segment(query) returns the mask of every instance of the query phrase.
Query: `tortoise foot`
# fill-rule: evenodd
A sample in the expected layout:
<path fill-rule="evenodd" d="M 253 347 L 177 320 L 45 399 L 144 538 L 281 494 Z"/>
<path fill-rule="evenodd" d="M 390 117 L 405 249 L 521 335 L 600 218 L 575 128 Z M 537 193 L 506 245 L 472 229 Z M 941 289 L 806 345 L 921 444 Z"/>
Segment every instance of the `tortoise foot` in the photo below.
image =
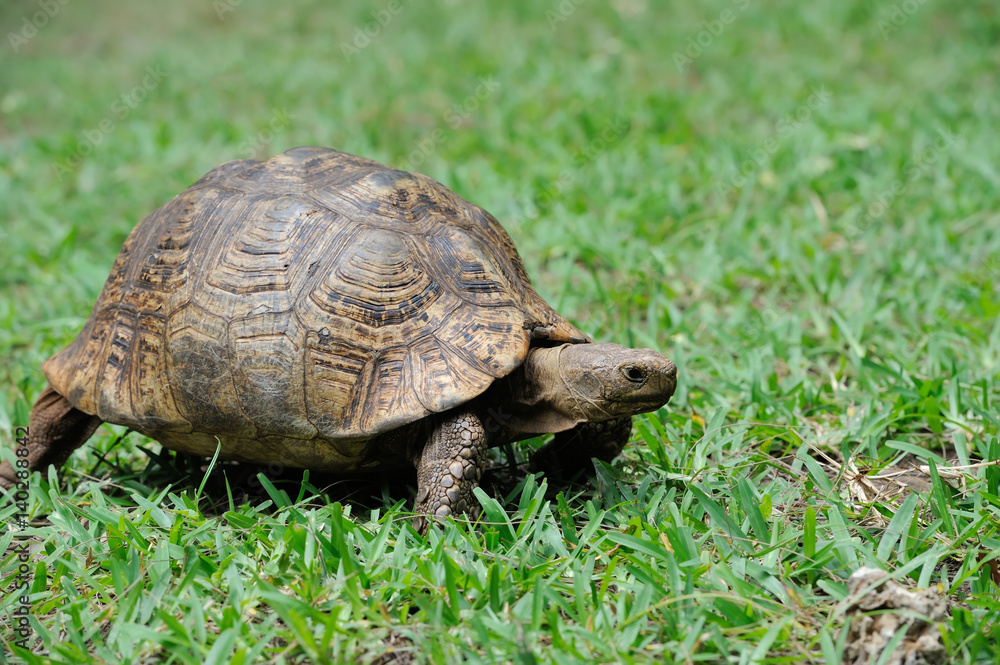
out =
<path fill-rule="evenodd" d="M 450 515 L 465 513 L 474 519 L 478 516 L 479 506 L 472 492 L 478 484 L 485 467 L 488 446 L 486 432 L 479 418 L 473 413 L 463 412 L 444 419 L 438 424 L 421 453 L 417 463 L 418 487 L 415 510 L 418 515 L 416 526 L 421 533 L 425 532 L 429 524 L 428 518 L 443 519 Z"/>
<path fill-rule="evenodd" d="M 0 464 L 0 488 L 8 489 L 21 479 L 17 474 L 37 470 L 45 470 L 51 463 L 59 469 L 77 447 L 90 438 L 102 421 L 99 417 L 85 413 L 75 408 L 60 394 L 48 386 L 37 400 L 30 414 L 28 440 L 28 454 L 27 459 L 27 467 L 16 469 L 7 460 Z"/>

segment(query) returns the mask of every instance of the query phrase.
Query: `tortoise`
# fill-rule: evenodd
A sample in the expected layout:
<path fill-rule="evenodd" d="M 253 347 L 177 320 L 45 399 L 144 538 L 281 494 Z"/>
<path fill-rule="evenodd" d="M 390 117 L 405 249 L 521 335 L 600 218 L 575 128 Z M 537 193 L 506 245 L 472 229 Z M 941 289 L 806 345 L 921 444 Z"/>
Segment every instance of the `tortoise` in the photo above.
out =
<path fill-rule="evenodd" d="M 632 415 L 659 409 L 673 395 L 677 366 L 655 351 L 594 342 L 549 306 L 535 291 L 510 237 L 492 215 L 424 175 L 396 170 L 367 159 L 325 148 L 300 146 L 265 161 L 243 160 L 222 164 L 140 222 L 128 236 L 86 324 L 72 343 L 42 365 L 49 384 L 34 405 L 29 422 L 27 471 L 62 464 L 104 421 L 129 427 L 177 451 L 227 459 L 340 473 L 417 469 L 416 513 L 440 517 L 478 509 L 472 493 L 483 473 L 489 447 L 550 433 L 557 435 L 533 457 L 533 468 L 564 474 L 588 466 L 592 457 L 611 461 L 629 440 Z M 6 488 L 27 476 L 3 462 L 0 478 Z"/>

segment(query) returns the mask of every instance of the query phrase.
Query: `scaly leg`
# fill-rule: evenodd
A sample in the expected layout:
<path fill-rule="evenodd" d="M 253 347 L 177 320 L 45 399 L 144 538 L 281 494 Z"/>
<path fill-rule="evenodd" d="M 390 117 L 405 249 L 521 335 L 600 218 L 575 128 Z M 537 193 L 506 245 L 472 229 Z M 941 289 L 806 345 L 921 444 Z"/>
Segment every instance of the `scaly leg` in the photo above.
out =
<path fill-rule="evenodd" d="M 44 470 L 51 464 L 59 468 L 75 450 L 88 439 L 102 422 L 100 418 L 83 412 L 75 408 L 60 394 L 48 386 L 35 403 L 29 418 L 28 453 L 27 460 L 27 471 Z M 0 488 L 9 489 L 17 480 L 17 470 L 9 462 L 5 461 L 0 465 Z"/>
<path fill-rule="evenodd" d="M 597 458 L 608 463 L 618 456 L 628 441 L 631 433 L 632 420 L 630 415 L 622 418 L 599 422 L 584 422 L 569 430 L 556 434 L 553 440 L 535 452 L 531 459 L 530 470 L 541 471 L 554 480 L 567 480 L 578 474 L 592 469 L 591 458 Z"/>
<path fill-rule="evenodd" d="M 479 418 L 471 412 L 459 412 L 445 418 L 436 426 L 416 461 L 418 485 L 415 508 L 415 512 L 424 516 L 443 518 L 454 513 L 468 513 L 473 519 L 478 515 L 479 507 L 473 493 L 485 468 L 488 447 L 487 434 Z M 426 530 L 428 523 L 425 517 L 420 517 L 417 526 L 421 532 Z"/>

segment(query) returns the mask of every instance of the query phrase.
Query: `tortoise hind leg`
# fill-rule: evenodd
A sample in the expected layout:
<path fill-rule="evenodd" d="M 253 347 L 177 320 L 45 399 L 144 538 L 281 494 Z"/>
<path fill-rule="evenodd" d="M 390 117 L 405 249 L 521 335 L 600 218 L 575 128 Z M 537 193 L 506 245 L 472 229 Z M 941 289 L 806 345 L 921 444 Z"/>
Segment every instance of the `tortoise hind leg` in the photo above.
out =
<path fill-rule="evenodd" d="M 556 434 L 553 440 L 535 452 L 531 459 L 530 468 L 533 472 L 542 471 L 550 478 L 556 480 L 568 480 L 580 473 L 594 470 L 590 459 L 595 458 L 608 462 L 618 456 L 630 438 L 632 423 L 631 415 L 602 422 L 584 422 L 569 430 Z"/>
<path fill-rule="evenodd" d="M 102 422 L 100 418 L 83 412 L 75 408 L 60 394 L 48 386 L 36 402 L 32 410 L 29 421 L 27 471 L 42 470 L 53 464 L 58 468 L 67 460 L 71 453 L 88 439 Z M 10 488 L 17 480 L 17 472 L 21 469 L 14 469 L 7 460 L 0 464 L 0 488 Z"/>

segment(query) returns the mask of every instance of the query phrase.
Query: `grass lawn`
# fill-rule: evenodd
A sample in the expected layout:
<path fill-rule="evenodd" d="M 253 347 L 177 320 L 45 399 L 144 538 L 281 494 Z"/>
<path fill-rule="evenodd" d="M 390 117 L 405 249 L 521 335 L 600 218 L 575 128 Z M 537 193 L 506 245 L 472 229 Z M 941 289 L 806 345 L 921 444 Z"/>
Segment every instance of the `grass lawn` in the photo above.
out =
<path fill-rule="evenodd" d="M 594 339 L 656 348 L 679 364 L 680 386 L 669 407 L 640 418 L 625 454 L 586 483 L 558 487 L 522 472 L 487 486 L 482 523 L 450 522 L 421 537 L 410 526 L 413 487 L 305 482 L 218 465 L 207 477 L 201 463 L 163 453 L 157 443 L 107 424 L 56 474 L 35 475 L 25 504 L 0 499 L 0 662 L 201 663 L 620 662 L 839 663 L 847 644 L 847 577 L 860 566 L 879 567 L 904 586 L 938 590 L 949 604 L 939 632 L 948 663 L 1000 662 L 996 559 L 1000 550 L 1000 468 L 977 463 L 1000 459 L 1000 89 L 1000 16 L 993 0 L 791 1 L 541 0 L 467 5 L 451 0 L 281 4 L 252 0 L 185 0 L 164 4 L 31 0 L 0 6 L 0 429 L 6 451 L 46 383 L 39 366 L 80 331 L 127 234 L 139 220 L 224 160 L 272 155 L 300 144 L 329 146 L 429 175 L 495 214 L 512 235 L 541 295 Z M 18 648 L 15 627 L 30 614 L 28 649 Z M 538 440 L 515 450 L 519 463 Z"/>

